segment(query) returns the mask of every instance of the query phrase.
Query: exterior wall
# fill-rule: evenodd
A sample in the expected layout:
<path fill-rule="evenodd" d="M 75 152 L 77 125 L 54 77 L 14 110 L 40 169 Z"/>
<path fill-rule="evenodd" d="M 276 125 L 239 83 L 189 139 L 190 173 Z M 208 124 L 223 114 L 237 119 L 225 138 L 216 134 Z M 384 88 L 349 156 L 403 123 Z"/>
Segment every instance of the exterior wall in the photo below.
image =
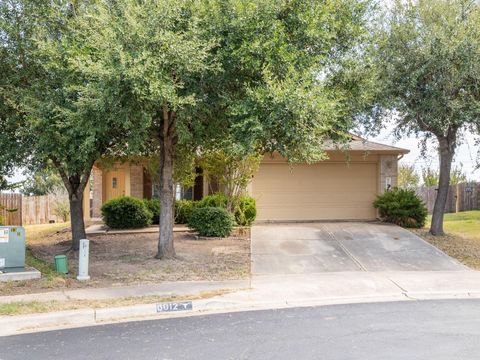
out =
<path fill-rule="evenodd" d="M 378 189 L 380 194 L 384 192 L 387 188 L 387 183 L 390 183 L 391 189 L 397 185 L 398 167 L 398 158 L 397 160 L 398 155 L 381 155 L 379 163 L 379 185 Z"/>
<path fill-rule="evenodd" d="M 92 189 L 93 195 L 92 193 L 93 198 L 92 203 L 92 215 L 95 219 L 101 217 L 101 213 L 100 209 L 102 205 L 103 201 L 103 171 L 95 166 L 93 169 L 93 185 Z"/>
<path fill-rule="evenodd" d="M 143 190 L 144 184 L 144 175 L 143 166 L 141 165 L 132 165 L 131 164 L 129 174 L 130 172 L 130 196 L 139 198 L 143 198 L 144 194 Z M 128 184 L 126 184 L 126 185 L 128 189 Z"/>
<path fill-rule="evenodd" d="M 376 168 L 376 175 L 377 193 L 384 193 L 388 181 L 393 188 L 397 183 L 397 161 L 398 154 L 394 153 L 356 152 L 352 152 L 347 156 L 343 153 L 336 151 L 328 152 L 329 159 L 319 163 L 327 163 L 375 164 Z M 118 163 L 119 167 L 125 169 L 125 195 L 128 195 L 140 198 L 147 197 L 151 197 L 151 182 L 142 165 L 133 164 L 131 165 Z M 92 217 L 101 217 L 100 207 L 105 199 L 105 175 L 102 169 L 94 166 L 93 173 L 93 181 L 92 192 L 93 196 L 92 209 Z M 263 164 L 276 163 L 282 163 L 286 164 L 288 160 L 277 154 L 265 156 L 262 162 Z M 209 195 L 211 186 L 205 178 L 201 186 L 204 195 Z M 248 194 L 253 195 L 254 191 L 252 181 L 247 188 Z M 145 190 L 149 187 L 150 192 Z M 272 183 L 276 181 L 272 180 Z"/>
<path fill-rule="evenodd" d="M 128 164 L 124 164 L 118 167 L 124 167 L 124 173 L 125 181 L 124 179 L 125 185 L 125 191 L 124 195 L 127 196 L 131 196 L 131 180 L 130 165 Z"/>
<path fill-rule="evenodd" d="M 347 219 L 366 219 L 375 218 L 377 213 L 372 204 L 376 194 L 380 194 L 385 191 L 387 183 L 393 188 L 397 183 L 397 153 L 351 152 L 347 156 L 340 152 L 328 152 L 329 159 L 320 162 L 316 165 L 308 166 L 300 164 L 293 164 L 289 168 L 287 160 L 278 154 L 266 155 L 263 160 L 259 171 L 247 188 L 249 194 L 257 199 L 258 219 L 262 221 L 312 220 L 316 216 L 320 219 Z M 275 164 L 285 164 L 279 168 L 271 166 Z M 279 206 L 280 202 L 289 206 Z"/>
<path fill-rule="evenodd" d="M 143 171 L 143 197 L 147 199 L 151 199 L 152 197 L 153 187 L 151 175 L 149 175 L 145 168 Z"/>

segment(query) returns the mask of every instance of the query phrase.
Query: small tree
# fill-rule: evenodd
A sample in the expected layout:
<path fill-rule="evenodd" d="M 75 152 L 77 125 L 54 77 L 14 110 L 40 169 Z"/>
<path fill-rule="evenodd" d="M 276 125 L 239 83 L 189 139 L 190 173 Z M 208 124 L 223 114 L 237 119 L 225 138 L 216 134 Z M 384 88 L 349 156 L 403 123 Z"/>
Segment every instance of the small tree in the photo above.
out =
<path fill-rule="evenodd" d="M 212 182 L 217 182 L 221 189 L 220 189 L 228 198 L 227 209 L 232 212 L 237 204 L 240 197 L 245 191 L 253 176 L 258 169 L 262 156 L 254 154 L 249 155 L 237 154 L 233 152 L 226 152 L 229 150 L 218 150 L 205 154 L 200 163 L 205 176 Z"/>
<path fill-rule="evenodd" d="M 426 167 L 422 169 L 422 176 L 423 182 L 425 186 L 438 186 L 439 182 L 439 172 L 431 167 Z M 463 171 L 460 164 L 460 167 L 455 166 L 450 173 L 450 185 L 456 185 L 462 182 L 467 181 L 467 176 Z"/>
<path fill-rule="evenodd" d="M 451 170 L 450 177 L 450 184 L 454 185 L 458 185 L 459 183 L 466 182 L 467 180 L 467 175 L 463 172 L 461 163 L 460 166 L 456 166 Z"/>
<path fill-rule="evenodd" d="M 420 178 L 415 169 L 414 165 L 400 164 L 398 168 L 398 178 L 397 182 L 399 188 L 409 189 L 413 189 L 417 187 L 419 183 Z"/>
<path fill-rule="evenodd" d="M 434 186 L 438 186 L 438 182 L 439 176 L 438 171 L 434 169 L 429 166 L 422 168 L 422 178 L 424 186 L 428 186 L 429 187 Z"/>
<path fill-rule="evenodd" d="M 67 201 L 56 201 L 53 208 L 53 214 L 62 219 L 63 222 L 67 222 L 69 217 L 70 212 L 69 205 Z"/>
<path fill-rule="evenodd" d="M 376 63 L 374 67 L 378 70 L 376 86 L 378 96 L 375 110 L 384 109 L 384 113 L 376 111 L 377 120 L 382 121 L 385 115 L 395 114 L 397 135 L 405 134 L 416 134 L 424 139 L 435 138 L 437 142 L 440 162 L 439 171 L 438 193 L 433 210 L 430 232 L 434 235 L 443 235 L 443 217 L 449 187 L 451 166 L 455 151 L 465 132 L 470 131 L 478 134 L 480 130 L 480 93 L 479 89 L 480 77 L 480 6 L 477 1 L 467 0 L 431 0 L 409 1 L 396 0 L 392 10 L 381 25 L 374 51 Z"/>

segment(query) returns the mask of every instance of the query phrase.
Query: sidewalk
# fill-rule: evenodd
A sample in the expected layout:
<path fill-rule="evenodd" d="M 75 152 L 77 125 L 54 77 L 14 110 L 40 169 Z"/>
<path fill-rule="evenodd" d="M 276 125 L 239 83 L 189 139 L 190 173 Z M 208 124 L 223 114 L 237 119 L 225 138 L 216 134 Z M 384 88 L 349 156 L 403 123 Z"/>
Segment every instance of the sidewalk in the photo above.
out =
<path fill-rule="evenodd" d="M 470 270 L 459 271 L 357 272 L 322 273 L 307 275 L 253 276 L 250 290 L 241 290 L 212 298 L 192 301 L 192 309 L 179 312 L 158 312 L 157 304 L 148 304 L 96 309 L 87 309 L 20 316 L 0 316 L 0 335 L 12 334 L 50 329 L 56 327 L 89 326 L 110 322 L 197 315 L 202 314 L 306 306 L 311 306 L 352 303 L 392 301 L 409 301 L 431 299 L 470 298 L 480 298 L 480 272 Z M 188 282 L 166 283 L 153 286 L 147 285 L 117 288 L 72 290 L 54 294 L 36 294 L 22 297 L 22 301 L 34 300 L 41 301 L 56 296 L 72 299 L 106 299 L 124 296 L 167 295 L 192 295 L 199 292 L 230 288 L 243 289 L 249 288 L 249 281 L 236 281 L 232 282 Z M 20 297 L 9 297 L 10 301 L 19 301 Z"/>
<path fill-rule="evenodd" d="M 250 288 L 250 280 L 232 280 L 230 281 L 189 281 L 165 282 L 158 284 L 149 284 L 103 288 L 88 288 L 58 291 L 30 294 L 6 296 L 0 296 L 0 304 L 5 303 L 36 301 L 42 302 L 51 301 L 86 300 L 101 300 L 130 297 L 157 296 L 168 297 L 197 294 L 203 292 L 230 289 L 243 289 Z"/>

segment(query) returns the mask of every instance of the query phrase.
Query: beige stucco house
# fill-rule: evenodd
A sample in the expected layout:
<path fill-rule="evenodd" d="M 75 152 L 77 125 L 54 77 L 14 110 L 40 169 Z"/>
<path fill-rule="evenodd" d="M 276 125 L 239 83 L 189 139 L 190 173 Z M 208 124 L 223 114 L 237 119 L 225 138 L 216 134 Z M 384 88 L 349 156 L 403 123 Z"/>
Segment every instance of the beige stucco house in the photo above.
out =
<path fill-rule="evenodd" d="M 307 221 L 340 219 L 345 220 L 369 220 L 377 218 L 377 214 L 372 204 L 376 196 L 397 183 L 397 162 L 408 150 L 364 140 L 356 136 L 352 136 L 347 152 L 338 150 L 334 145 L 323 145 L 330 159 L 314 164 L 289 164 L 286 159 L 277 154 L 265 155 L 247 190 L 257 201 L 257 221 Z M 152 198 L 152 181 L 142 165 L 135 163 L 118 163 L 103 170 L 99 165 L 94 166 L 91 208 L 91 216 L 101 217 L 100 206 L 107 200 L 124 195 L 146 198 Z M 187 197 L 198 200 L 216 190 L 199 174 L 194 185 L 187 193 Z"/>

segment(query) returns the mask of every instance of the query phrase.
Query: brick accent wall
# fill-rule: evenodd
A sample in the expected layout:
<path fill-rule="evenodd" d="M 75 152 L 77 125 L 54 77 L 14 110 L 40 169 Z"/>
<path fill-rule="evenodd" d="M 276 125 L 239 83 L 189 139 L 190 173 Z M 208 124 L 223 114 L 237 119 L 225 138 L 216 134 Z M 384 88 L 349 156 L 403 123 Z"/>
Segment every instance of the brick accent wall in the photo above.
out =
<path fill-rule="evenodd" d="M 93 170 L 93 185 L 92 189 L 93 193 L 92 213 L 92 217 L 101 217 L 101 208 L 103 200 L 103 181 L 102 170 L 98 168 L 94 167 Z"/>
<path fill-rule="evenodd" d="M 386 190 L 386 183 L 388 177 L 391 181 L 391 188 L 395 187 L 397 184 L 398 169 L 397 166 L 398 161 L 397 159 L 397 155 L 380 155 L 380 181 L 379 192 L 382 193 Z"/>
<path fill-rule="evenodd" d="M 143 178 L 144 175 L 143 166 L 139 165 L 131 165 L 130 168 L 130 194 L 132 197 L 143 198 L 143 185 L 144 187 Z"/>

